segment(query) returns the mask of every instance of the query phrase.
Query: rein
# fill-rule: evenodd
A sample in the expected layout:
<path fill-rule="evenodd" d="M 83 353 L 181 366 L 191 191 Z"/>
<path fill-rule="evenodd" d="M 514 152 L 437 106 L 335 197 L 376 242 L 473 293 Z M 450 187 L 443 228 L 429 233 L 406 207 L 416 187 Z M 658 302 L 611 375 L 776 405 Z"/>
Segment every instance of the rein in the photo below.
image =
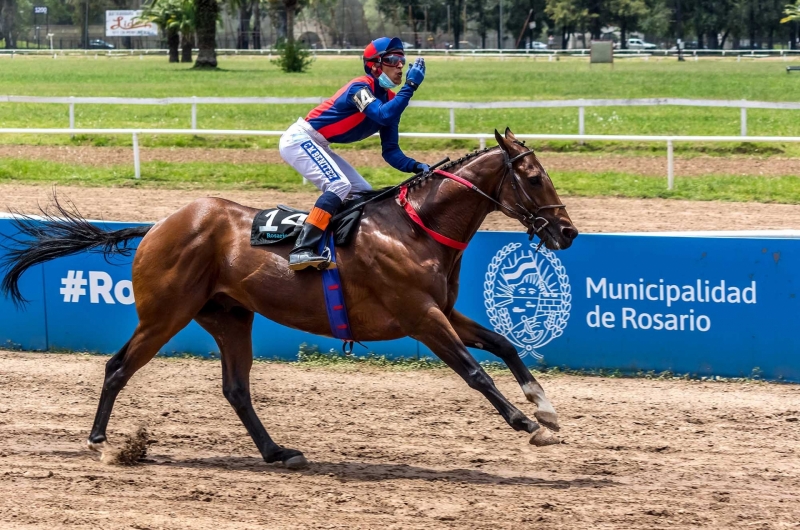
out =
<path fill-rule="evenodd" d="M 511 158 L 505 150 L 501 149 L 506 169 L 500 183 L 501 188 L 507 176 L 512 175 L 511 183 L 517 199 L 516 205 L 521 211 L 510 207 L 492 197 L 480 189 L 476 185 L 457 175 L 436 168 L 431 172 L 455 181 L 476 192 L 499 207 L 506 210 L 528 227 L 529 241 L 535 235 L 539 235 L 542 230 L 550 224 L 546 218 L 538 215 L 542 210 L 564 208 L 564 204 L 536 206 L 536 203 L 525 190 L 519 176 L 513 168 L 514 162 L 534 152 L 531 149 Z M 435 240 L 444 245 L 459 250 L 466 249 L 468 242 L 460 242 L 447 237 L 427 227 L 408 200 L 408 190 L 412 182 L 399 185 L 400 192 L 397 197 L 397 201 L 411 219 Z M 535 206 L 533 213 L 523 205 L 524 199 Z M 538 221 L 544 221 L 541 225 L 537 226 Z"/>

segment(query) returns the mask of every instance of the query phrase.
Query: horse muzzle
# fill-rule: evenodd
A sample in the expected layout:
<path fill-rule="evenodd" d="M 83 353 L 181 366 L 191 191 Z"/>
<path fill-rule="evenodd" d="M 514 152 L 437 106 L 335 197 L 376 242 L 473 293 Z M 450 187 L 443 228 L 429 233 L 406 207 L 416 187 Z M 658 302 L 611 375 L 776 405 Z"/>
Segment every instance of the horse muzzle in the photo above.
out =
<path fill-rule="evenodd" d="M 571 222 L 562 218 L 556 218 L 551 220 L 543 217 L 535 217 L 524 220 L 528 230 L 529 239 L 533 239 L 533 235 L 538 235 L 545 247 L 551 250 L 563 250 L 569 248 L 579 233 Z"/>

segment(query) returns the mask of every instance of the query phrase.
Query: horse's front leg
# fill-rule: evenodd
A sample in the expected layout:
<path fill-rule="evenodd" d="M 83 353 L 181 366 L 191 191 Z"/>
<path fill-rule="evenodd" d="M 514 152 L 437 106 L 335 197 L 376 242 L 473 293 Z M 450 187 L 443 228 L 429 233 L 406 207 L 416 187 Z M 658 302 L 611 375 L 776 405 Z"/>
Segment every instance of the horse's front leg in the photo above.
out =
<path fill-rule="evenodd" d="M 447 318 L 439 308 L 434 306 L 429 308 L 423 318 L 415 324 L 415 332 L 409 335 L 420 341 L 430 348 L 433 352 L 465 380 L 470 387 L 482 393 L 498 411 L 512 428 L 532 433 L 540 429 L 539 424 L 525 416 L 522 412 L 509 402 L 496 387 L 492 379 L 475 360 L 470 354 Z"/>
<path fill-rule="evenodd" d="M 555 409 L 546 396 L 542 387 L 522 361 L 516 349 L 511 342 L 501 335 L 482 326 L 457 311 L 453 310 L 450 316 L 450 322 L 461 340 L 465 345 L 490 352 L 504 361 L 520 385 L 527 399 L 537 406 L 537 411 L 534 415 L 539 422 L 554 431 L 560 430 Z"/>

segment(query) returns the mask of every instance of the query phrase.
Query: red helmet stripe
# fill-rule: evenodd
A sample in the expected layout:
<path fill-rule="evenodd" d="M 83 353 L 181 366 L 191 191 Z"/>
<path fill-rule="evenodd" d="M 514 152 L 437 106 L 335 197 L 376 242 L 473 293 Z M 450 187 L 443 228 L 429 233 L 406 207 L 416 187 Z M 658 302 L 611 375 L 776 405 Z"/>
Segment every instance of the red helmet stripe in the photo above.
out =
<path fill-rule="evenodd" d="M 364 54 L 364 58 L 367 59 L 373 58 L 374 56 L 378 55 L 378 52 L 373 42 L 370 42 L 365 49 Z"/>

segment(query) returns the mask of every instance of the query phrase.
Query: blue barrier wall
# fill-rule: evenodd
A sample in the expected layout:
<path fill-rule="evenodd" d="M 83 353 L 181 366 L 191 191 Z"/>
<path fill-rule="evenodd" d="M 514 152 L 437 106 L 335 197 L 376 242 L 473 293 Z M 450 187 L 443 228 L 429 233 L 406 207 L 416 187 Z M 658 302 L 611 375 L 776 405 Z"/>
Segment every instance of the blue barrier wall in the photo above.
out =
<path fill-rule="evenodd" d="M 477 234 L 464 254 L 458 310 L 512 340 L 528 364 L 539 362 L 572 368 L 673 371 L 679 373 L 731 376 L 750 375 L 757 367 L 766 378 L 800 381 L 800 355 L 795 330 L 800 321 L 796 284 L 800 262 L 800 240 L 787 238 L 717 237 L 689 237 L 593 234 L 580 236 L 570 250 L 554 253 L 543 249 L 538 253 L 523 233 L 483 232 Z M 108 263 L 98 254 L 80 254 L 31 269 L 20 283 L 24 295 L 32 301 L 25 312 L 17 312 L 8 300 L 0 300 L 0 343 L 27 349 L 65 349 L 114 352 L 128 340 L 137 322 L 130 280 L 130 257 Z M 292 330 L 258 317 L 254 327 L 254 351 L 257 356 L 295 359 L 300 343 L 318 344 L 321 349 L 339 348 L 341 342 Z M 163 351 L 205 354 L 218 351 L 212 338 L 194 322 L 169 342 Z M 368 344 L 377 353 L 409 356 L 430 354 L 426 347 L 410 339 Z M 0 218 L 0 234 L 10 234 L 10 222 Z M 495 359 L 481 350 L 472 350 L 478 360 Z M 130 225 L 107 223 L 112 228 Z"/>

